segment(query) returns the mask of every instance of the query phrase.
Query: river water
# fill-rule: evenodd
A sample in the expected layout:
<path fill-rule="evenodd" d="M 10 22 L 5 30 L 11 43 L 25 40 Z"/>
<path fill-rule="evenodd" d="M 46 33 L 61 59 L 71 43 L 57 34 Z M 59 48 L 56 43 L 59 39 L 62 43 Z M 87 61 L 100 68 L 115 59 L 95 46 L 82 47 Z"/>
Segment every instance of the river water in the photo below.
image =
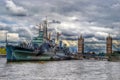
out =
<path fill-rule="evenodd" d="M 4 58 L 0 58 L 0 80 L 120 80 L 120 62 L 113 62 L 103 61 L 85 60 L 79 60 L 61 61 L 43 62 L 22 62 L 6 63 L 6 59 Z"/>

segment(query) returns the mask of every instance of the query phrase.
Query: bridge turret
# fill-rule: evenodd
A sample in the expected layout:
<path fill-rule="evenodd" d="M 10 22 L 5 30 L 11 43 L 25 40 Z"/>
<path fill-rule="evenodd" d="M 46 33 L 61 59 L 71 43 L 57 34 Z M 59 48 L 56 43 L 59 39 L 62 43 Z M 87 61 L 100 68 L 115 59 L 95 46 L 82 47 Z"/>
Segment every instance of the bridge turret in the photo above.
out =
<path fill-rule="evenodd" d="M 79 38 L 78 36 L 78 53 L 81 53 L 79 54 L 84 53 L 84 39 L 82 35 L 82 33 Z"/>
<path fill-rule="evenodd" d="M 110 35 L 109 33 L 109 35 L 106 39 L 106 52 L 107 54 L 111 54 L 112 52 L 112 37 Z"/>

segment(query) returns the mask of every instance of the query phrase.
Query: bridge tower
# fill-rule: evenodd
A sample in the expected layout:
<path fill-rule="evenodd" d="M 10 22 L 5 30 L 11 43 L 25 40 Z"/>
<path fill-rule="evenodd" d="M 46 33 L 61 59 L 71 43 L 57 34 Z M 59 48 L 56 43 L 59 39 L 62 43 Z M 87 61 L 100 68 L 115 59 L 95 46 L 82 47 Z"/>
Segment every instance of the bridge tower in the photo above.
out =
<path fill-rule="evenodd" d="M 82 35 L 79 37 L 78 38 L 78 53 L 80 54 L 84 53 L 84 39 Z"/>
<path fill-rule="evenodd" d="M 112 52 L 112 38 L 109 33 L 109 36 L 105 39 L 107 40 L 106 45 L 106 52 L 107 54 L 111 54 Z"/>

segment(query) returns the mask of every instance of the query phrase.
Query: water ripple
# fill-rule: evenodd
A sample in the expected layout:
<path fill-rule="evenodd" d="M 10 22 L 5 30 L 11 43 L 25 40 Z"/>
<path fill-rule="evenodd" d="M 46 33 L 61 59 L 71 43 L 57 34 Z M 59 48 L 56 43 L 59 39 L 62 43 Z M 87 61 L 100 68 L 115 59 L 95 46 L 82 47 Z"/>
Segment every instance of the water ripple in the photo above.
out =
<path fill-rule="evenodd" d="M 10 63 L 6 63 L 6 60 L 4 58 L 0 58 L 0 80 L 120 80 L 120 62 L 116 62 L 98 61 L 80 60 L 66 61 L 61 61 L 43 62 L 26 62 Z"/>

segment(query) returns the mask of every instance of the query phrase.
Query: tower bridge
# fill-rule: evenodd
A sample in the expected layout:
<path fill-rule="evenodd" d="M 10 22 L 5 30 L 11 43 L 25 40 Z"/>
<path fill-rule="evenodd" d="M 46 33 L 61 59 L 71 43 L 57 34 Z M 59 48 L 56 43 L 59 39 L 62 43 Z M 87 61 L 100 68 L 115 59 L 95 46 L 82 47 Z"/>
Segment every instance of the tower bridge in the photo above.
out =
<path fill-rule="evenodd" d="M 82 34 L 78 39 L 78 53 L 84 53 L 84 51 L 88 48 L 90 49 L 88 51 L 92 50 L 90 51 L 95 50 L 96 52 L 98 48 L 98 51 L 102 51 L 107 52 L 105 53 L 110 54 L 114 51 L 120 51 L 120 40 L 113 40 L 111 36 L 109 35 L 106 39 L 105 41 L 85 41 L 83 37 L 82 38 Z M 97 46 L 92 46 L 92 45 L 96 45 Z M 107 51 L 105 51 L 105 50 L 106 50 Z"/>

